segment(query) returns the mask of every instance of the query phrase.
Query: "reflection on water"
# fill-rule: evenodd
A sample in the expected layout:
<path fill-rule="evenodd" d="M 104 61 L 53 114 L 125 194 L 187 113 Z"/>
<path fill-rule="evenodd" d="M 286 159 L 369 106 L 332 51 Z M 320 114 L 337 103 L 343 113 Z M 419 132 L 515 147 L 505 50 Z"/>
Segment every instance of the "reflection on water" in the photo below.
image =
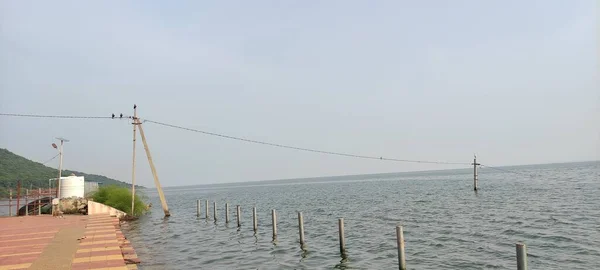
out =
<path fill-rule="evenodd" d="M 412 269 L 480 269 L 485 268 L 512 269 L 516 265 L 514 243 L 523 241 L 528 245 L 530 268 L 535 269 L 600 269 L 600 162 L 522 167 L 512 169 L 528 175 L 535 174 L 533 178 L 481 169 L 479 180 L 480 190 L 476 193 L 472 191 L 472 171 L 410 175 L 399 174 L 366 181 L 331 182 L 321 179 L 308 184 L 288 184 L 221 187 L 206 189 L 199 188 L 169 189 L 165 191 L 172 216 L 164 219 L 161 208 L 154 208 L 150 214 L 123 226 L 123 231 L 132 242 L 142 262 L 141 269 L 389 269 L 397 268 L 397 253 L 395 236 L 395 225 L 403 223 L 406 243 L 407 265 Z M 217 201 L 221 218 L 216 222 L 196 216 L 196 199 L 209 200 L 212 214 L 212 202 Z M 242 206 L 242 227 L 224 223 L 225 202 Z M 337 220 L 344 217 L 347 257 L 340 255 Z M 297 211 L 303 211 L 307 249 L 303 251 L 299 245 Z M 273 242 L 271 227 L 271 209 L 276 209 L 278 217 L 278 238 Z M 258 230 L 255 234 L 252 227 L 252 210 L 256 206 L 258 216 Z M 150 190 L 148 195 L 154 205 L 160 205 L 157 195 Z M 235 219 L 235 210 L 229 214 Z"/>

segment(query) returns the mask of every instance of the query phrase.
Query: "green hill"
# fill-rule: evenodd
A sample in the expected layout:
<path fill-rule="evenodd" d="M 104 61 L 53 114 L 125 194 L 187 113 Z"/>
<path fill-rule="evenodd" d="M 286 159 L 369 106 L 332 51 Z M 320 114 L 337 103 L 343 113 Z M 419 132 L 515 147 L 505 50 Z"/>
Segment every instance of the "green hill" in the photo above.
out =
<path fill-rule="evenodd" d="M 13 153 L 5 149 L 0 148 L 0 197 L 6 197 L 8 193 L 9 188 L 15 189 L 17 185 L 17 180 L 20 180 L 23 188 L 48 188 L 48 179 L 55 178 L 59 175 L 56 168 L 48 167 L 38 162 L 35 162 Z M 91 174 L 68 170 L 64 170 L 62 173 L 63 176 L 70 176 L 72 173 L 78 176 L 84 176 L 86 182 L 98 182 L 104 185 L 113 185 L 130 187 L 130 184 L 103 176 L 99 175 Z"/>

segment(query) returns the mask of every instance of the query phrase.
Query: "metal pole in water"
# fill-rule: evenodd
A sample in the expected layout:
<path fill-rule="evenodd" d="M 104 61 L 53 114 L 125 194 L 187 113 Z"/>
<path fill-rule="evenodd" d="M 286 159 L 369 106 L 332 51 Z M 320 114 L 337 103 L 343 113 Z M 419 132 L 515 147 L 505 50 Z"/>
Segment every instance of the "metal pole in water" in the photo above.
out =
<path fill-rule="evenodd" d="M 217 203 L 216 200 L 213 204 L 213 208 L 214 212 L 213 214 L 214 218 L 214 221 L 217 222 Z"/>
<path fill-rule="evenodd" d="M 299 236 L 301 248 L 303 250 L 306 248 L 305 245 L 304 229 L 303 222 L 303 216 L 302 212 L 298 212 L 299 233 Z"/>
<path fill-rule="evenodd" d="M 225 222 L 228 223 L 229 223 L 229 204 L 227 203 L 225 203 Z"/>
<path fill-rule="evenodd" d="M 517 243 L 516 245 L 517 265 L 517 270 L 527 270 L 528 266 L 527 265 L 527 254 L 526 245 L 522 243 Z"/>
<path fill-rule="evenodd" d="M 257 231 L 257 220 L 256 207 L 253 207 L 253 229 L 256 234 Z"/>
<path fill-rule="evenodd" d="M 206 214 L 205 215 L 206 220 L 210 219 L 209 218 L 209 200 L 206 200 L 205 211 Z"/>
<path fill-rule="evenodd" d="M 241 209 L 240 205 L 238 205 L 236 206 L 237 218 L 237 226 L 240 227 L 241 227 Z"/>
<path fill-rule="evenodd" d="M 275 241 L 277 237 L 277 220 L 276 213 L 275 209 L 272 209 L 272 225 L 273 237 L 273 241 Z"/>
<path fill-rule="evenodd" d="M 339 218 L 338 222 L 339 232 L 340 254 L 341 252 L 342 257 L 346 257 L 345 241 L 344 230 L 344 220 L 343 218 Z"/>
<path fill-rule="evenodd" d="M 197 200 L 197 216 L 199 217 L 201 214 L 201 205 L 200 200 Z"/>
<path fill-rule="evenodd" d="M 398 251 L 399 269 L 402 270 L 406 270 L 405 251 L 405 246 L 403 232 L 403 227 L 399 225 L 397 227 L 396 225 L 397 243 Z"/>
<path fill-rule="evenodd" d="M 472 164 L 474 167 L 474 191 L 477 191 L 478 189 L 478 177 L 477 166 L 480 165 L 476 160 L 476 155 L 474 155 L 474 162 Z"/>

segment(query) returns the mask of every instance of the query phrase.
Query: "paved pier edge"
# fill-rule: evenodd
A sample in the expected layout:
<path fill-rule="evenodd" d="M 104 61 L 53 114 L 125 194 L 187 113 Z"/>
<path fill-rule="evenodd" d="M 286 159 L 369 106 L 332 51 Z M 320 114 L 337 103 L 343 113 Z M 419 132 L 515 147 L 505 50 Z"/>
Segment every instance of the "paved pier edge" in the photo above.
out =
<path fill-rule="evenodd" d="M 0 219 L 0 270 L 17 269 L 69 269 L 78 270 L 83 269 L 106 270 L 110 269 L 121 270 L 136 269 L 140 262 L 131 243 L 123 234 L 120 228 L 120 222 L 118 218 L 105 214 L 88 216 L 82 215 L 66 215 L 62 218 L 47 216 L 5 217 Z"/>
<path fill-rule="evenodd" d="M 83 238 L 80 242 L 72 262 L 71 270 L 90 269 L 137 269 L 137 264 L 140 262 L 130 242 L 124 235 L 120 229 L 120 222 L 118 218 L 105 215 L 94 215 L 89 217 Z"/>

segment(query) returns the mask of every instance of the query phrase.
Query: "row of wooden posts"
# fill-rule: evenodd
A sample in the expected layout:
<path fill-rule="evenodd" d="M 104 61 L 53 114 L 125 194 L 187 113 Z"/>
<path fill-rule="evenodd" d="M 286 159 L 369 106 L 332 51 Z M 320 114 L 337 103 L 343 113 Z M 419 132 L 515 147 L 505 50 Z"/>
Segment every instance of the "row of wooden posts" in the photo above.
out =
<path fill-rule="evenodd" d="M 407 270 L 405 251 L 405 244 L 403 232 L 403 226 L 399 225 L 396 228 L 399 270 Z M 527 270 L 527 253 L 525 244 L 516 243 L 517 270 Z M 340 254 L 343 258 L 347 258 L 346 245 L 344 227 L 344 219 L 339 217 L 338 224 Z M 304 228 L 303 213 L 298 211 L 299 242 L 301 249 L 305 251 L 307 249 L 304 234 Z M 274 242 L 277 238 L 277 215 L 275 209 L 271 209 L 272 223 L 272 236 Z M 258 231 L 258 224 L 256 207 L 252 208 L 253 229 L 255 233 Z M 241 205 L 236 206 L 237 227 L 241 227 Z M 229 204 L 225 202 L 225 223 L 230 223 L 229 212 Z M 209 220 L 209 201 L 205 200 L 205 216 L 206 220 Z M 213 216 L 215 223 L 217 220 L 217 203 L 213 202 Z M 197 200 L 197 216 L 201 217 L 201 200 Z"/>

